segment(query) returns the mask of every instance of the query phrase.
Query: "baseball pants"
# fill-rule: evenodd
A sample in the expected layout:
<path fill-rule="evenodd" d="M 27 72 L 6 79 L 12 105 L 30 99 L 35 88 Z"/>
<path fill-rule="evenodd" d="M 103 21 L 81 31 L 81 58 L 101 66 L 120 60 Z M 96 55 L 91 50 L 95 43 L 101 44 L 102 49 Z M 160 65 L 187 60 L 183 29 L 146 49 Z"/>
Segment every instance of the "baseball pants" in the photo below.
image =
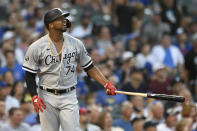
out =
<path fill-rule="evenodd" d="M 62 131 L 79 131 L 79 111 L 78 102 L 76 94 L 76 90 L 71 91 L 68 93 L 57 95 L 51 93 L 44 90 L 38 89 L 39 98 L 40 97 L 41 97 L 46 105 L 46 109 L 42 112 L 39 113 L 40 117 L 40 120 L 42 131 L 58 131 L 61 124 L 61 127 Z"/>

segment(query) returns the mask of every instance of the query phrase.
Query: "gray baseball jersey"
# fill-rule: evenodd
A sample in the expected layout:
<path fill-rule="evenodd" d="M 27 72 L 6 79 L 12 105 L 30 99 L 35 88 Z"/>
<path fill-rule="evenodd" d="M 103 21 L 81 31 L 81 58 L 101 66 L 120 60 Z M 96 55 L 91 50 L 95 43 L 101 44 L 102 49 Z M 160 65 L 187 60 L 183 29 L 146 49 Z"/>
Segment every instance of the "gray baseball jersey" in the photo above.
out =
<path fill-rule="evenodd" d="M 78 62 L 81 67 L 86 68 L 92 64 L 92 61 L 85 48 L 83 43 L 79 40 L 67 34 L 64 34 L 65 46 L 63 50 L 62 51 L 62 59 L 60 62 L 59 56 L 52 56 L 51 51 L 55 54 L 57 54 L 57 52 L 55 46 L 50 39 L 48 34 L 47 34 L 30 45 L 26 53 L 24 58 L 23 69 L 30 72 L 35 73 L 37 73 L 39 78 L 39 85 L 45 87 L 53 89 L 63 89 L 71 87 L 76 85 L 77 83 L 77 74 L 76 70 L 77 64 Z M 51 46 L 50 48 L 50 44 L 51 42 Z"/>

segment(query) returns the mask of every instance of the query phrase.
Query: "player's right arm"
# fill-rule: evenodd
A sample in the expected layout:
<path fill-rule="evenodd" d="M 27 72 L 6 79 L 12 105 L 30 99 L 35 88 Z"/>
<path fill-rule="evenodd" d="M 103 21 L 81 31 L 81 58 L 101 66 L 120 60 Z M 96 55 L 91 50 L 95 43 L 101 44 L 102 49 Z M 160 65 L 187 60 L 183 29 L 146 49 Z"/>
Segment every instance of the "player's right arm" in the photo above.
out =
<path fill-rule="evenodd" d="M 46 107 L 43 101 L 38 95 L 36 89 L 36 81 L 35 79 L 37 71 L 38 73 L 39 68 L 38 63 L 39 59 L 38 50 L 35 50 L 39 48 L 37 48 L 32 44 L 28 49 L 25 55 L 24 60 L 23 67 L 22 67 L 26 72 L 25 79 L 27 86 L 28 89 L 32 97 L 32 100 L 34 107 L 35 110 L 38 114 L 40 109 L 41 113 L 43 111 L 42 108 L 44 108 L 45 110 Z"/>
<path fill-rule="evenodd" d="M 36 89 L 36 82 L 35 78 L 36 74 L 34 73 L 32 73 L 28 71 L 26 71 L 25 79 L 27 86 L 28 89 L 32 97 L 32 101 L 34 106 L 34 109 L 38 114 L 40 109 L 41 112 L 43 112 L 42 108 L 44 108 L 45 110 L 46 107 L 43 100 L 38 96 Z"/>
<path fill-rule="evenodd" d="M 25 78 L 25 82 L 26 80 L 27 87 L 32 97 L 36 95 L 38 95 L 35 86 L 36 88 L 36 79 L 35 81 L 36 74 L 34 73 L 32 73 L 28 71 L 26 71 Z"/>

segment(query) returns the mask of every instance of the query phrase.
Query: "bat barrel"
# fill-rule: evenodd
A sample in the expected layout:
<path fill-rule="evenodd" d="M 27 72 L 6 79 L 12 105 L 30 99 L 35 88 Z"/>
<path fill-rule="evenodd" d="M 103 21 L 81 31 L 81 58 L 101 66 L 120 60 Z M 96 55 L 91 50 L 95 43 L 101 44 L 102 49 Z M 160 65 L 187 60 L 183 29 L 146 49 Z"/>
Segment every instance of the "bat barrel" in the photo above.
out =
<path fill-rule="evenodd" d="M 184 102 L 185 100 L 186 99 L 182 96 L 169 95 L 163 94 L 154 94 L 148 93 L 147 96 L 148 98 L 152 98 L 156 99 L 165 100 L 179 102 Z"/>

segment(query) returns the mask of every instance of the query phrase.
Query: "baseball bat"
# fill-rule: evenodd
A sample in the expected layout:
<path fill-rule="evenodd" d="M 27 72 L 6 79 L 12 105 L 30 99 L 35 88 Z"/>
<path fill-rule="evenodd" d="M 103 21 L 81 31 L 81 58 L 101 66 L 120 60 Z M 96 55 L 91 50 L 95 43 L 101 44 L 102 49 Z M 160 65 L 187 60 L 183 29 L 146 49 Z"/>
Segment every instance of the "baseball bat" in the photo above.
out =
<path fill-rule="evenodd" d="M 131 92 L 119 91 L 115 91 L 116 93 L 121 94 L 129 95 L 140 96 L 144 97 L 157 99 L 164 100 L 172 101 L 179 102 L 184 102 L 185 100 L 186 99 L 182 96 L 170 95 L 163 94 L 159 94 L 145 93 L 139 93 Z"/>

